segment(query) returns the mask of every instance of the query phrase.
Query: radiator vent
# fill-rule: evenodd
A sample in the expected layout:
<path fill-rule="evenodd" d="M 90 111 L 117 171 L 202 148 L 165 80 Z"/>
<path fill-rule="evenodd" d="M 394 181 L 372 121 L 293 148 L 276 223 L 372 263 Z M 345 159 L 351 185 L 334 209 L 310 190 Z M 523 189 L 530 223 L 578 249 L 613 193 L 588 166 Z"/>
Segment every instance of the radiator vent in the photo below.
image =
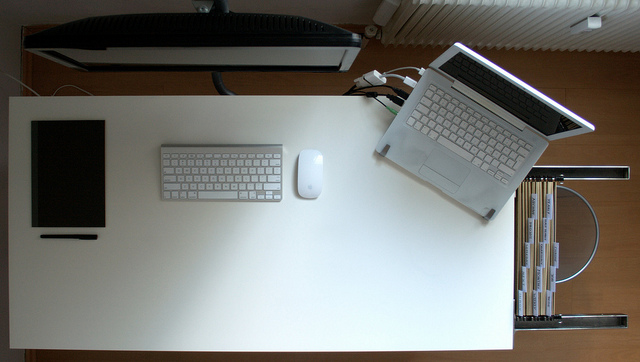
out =
<path fill-rule="evenodd" d="M 514 49 L 636 52 L 640 51 L 640 0 L 403 0 L 387 25 L 383 27 L 381 40 L 384 45 L 445 46 L 458 41 L 470 46 L 481 48 Z M 569 28 L 591 16 L 600 16 L 602 21 L 602 28 L 573 35 Z"/>

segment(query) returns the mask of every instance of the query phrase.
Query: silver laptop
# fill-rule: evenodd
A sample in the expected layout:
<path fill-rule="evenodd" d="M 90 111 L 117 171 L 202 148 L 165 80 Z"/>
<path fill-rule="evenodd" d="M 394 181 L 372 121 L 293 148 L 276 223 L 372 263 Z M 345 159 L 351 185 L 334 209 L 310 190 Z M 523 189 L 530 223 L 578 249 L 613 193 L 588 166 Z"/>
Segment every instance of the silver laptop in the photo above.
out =
<path fill-rule="evenodd" d="M 377 146 L 375 151 L 434 186 L 488 220 L 494 218 L 506 203 L 540 157 L 550 141 L 593 131 L 594 126 L 517 78 L 460 43 L 456 43 L 430 64 Z"/>

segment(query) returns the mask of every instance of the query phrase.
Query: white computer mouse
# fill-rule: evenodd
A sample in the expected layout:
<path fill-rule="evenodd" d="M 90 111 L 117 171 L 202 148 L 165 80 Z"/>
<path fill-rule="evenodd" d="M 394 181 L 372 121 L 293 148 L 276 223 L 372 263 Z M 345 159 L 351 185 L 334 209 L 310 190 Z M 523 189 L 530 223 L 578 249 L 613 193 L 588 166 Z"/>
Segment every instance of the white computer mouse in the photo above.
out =
<path fill-rule="evenodd" d="M 323 156 L 320 151 L 312 149 L 305 149 L 300 152 L 298 159 L 298 192 L 301 197 L 310 199 L 317 198 L 322 191 L 323 185 Z"/>

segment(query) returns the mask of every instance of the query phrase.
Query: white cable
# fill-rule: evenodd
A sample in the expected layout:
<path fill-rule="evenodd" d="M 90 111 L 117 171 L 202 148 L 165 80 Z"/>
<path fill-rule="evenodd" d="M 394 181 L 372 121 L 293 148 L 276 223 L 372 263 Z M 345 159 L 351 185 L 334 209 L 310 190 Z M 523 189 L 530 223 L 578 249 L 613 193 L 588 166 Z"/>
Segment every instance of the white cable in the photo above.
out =
<path fill-rule="evenodd" d="M 13 80 L 17 82 L 22 86 L 37 96 L 41 96 L 39 93 L 34 90 L 18 79 L 3 71 L 0 71 L 3 74 Z M 58 91 L 66 87 L 72 87 L 81 91 L 91 96 L 95 96 L 93 94 L 77 86 L 68 84 L 70 85 L 64 85 L 55 90 L 52 96 L 56 95 Z"/>
<path fill-rule="evenodd" d="M 414 70 L 418 72 L 420 74 L 418 75 L 423 75 L 426 70 L 424 69 L 426 68 L 422 68 L 407 66 L 409 67 L 402 67 L 394 69 L 391 70 L 383 73 L 382 75 L 385 76 L 389 75 L 390 73 L 394 73 L 401 70 Z"/>
<path fill-rule="evenodd" d="M 386 83 L 386 78 L 381 75 L 378 71 L 374 70 L 354 80 L 357 87 L 374 86 L 381 85 Z"/>
<path fill-rule="evenodd" d="M 403 83 L 411 87 L 411 88 L 415 88 L 418 82 L 409 77 L 405 77 L 403 81 Z"/>
<path fill-rule="evenodd" d="M 41 95 L 18 79 L 3 71 L 0 71 L 0 72 L 11 79 L 17 82 L 22 86 L 27 89 L 31 92 L 37 96 L 39 96 Z"/>
<path fill-rule="evenodd" d="M 402 76 L 396 74 L 392 74 L 384 73 L 383 76 L 386 77 L 392 77 L 404 80 L 404 79 L 406 77 Z"/>
<path fill-rule="evenodd" d="M 395 74 L 386 74 L 385 72 L 384 76 L 387 77 L 393 77 L 401 79 L 403 82 L 405 84 L 413 88 L 416 86 L 417 82 L 411 78 L 409 77 L 402 76 Z"/>
<path fill-rule="evenodd" d="M 411 78 L 406 76 L 402 76 L 397 74 L 393 74 L 392 72 L 403 69 L 413 69 L 418 70 L 419 73 L 422 74 L 424 70 L 423 68 L 403 67 L 405 68 L 398 68 L 394 70 L 381 74 L 376 70 L 371 71 L 356 79 L 354 81 L 357 87 L 378 86 L 386 83 L 388 77 L 392 77 L 402 79 L 403 83 L 413 88 L 416 86 L 417 82 Z"/>
<path fill-rule="evenodd" d="M 70 84 L 61 86 L 57 89 L 56 89 L 52 95 L 53 96 L 55 96 L 59 90 L 60 90 L 67 87 L 71 87 L 81 91 L 91 96 L 95 96 L 93 94 L 79 87 L 74 85 L 73 85 Z"/>

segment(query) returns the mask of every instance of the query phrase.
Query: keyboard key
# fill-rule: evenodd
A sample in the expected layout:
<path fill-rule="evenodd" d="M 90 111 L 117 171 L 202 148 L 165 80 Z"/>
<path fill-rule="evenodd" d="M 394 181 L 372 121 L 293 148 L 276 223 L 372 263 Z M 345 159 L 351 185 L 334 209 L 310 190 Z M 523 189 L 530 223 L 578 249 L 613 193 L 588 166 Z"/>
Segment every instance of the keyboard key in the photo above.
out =
<path fill-rule="evenodd" d="M 525 157 L 529 154 L 529 151 L 524 147 L 520 147 L 517 151 L 519 154 Z"/>
<path fill-rule="evenodd" d="M 181 188 L 180 184 L 165 183 L 164 186 L 164 190 L 168 191 L 175 190 L 180 190 Z"/>
<path fill-rule="evenodd" d="M 266 191 L 274 191 L 278 190 L 278 192 L 281 188 L 281 187 L 280 183 L 267 183 L 263 184 L 263 189 Z"/>
<path fill-rule="evenodd" d="M 462 157 L 468 161 L 472 161 L 473 159 L 473 155 L 457 145 L 457 144 L 452 142 L 446 138 L 444 137 L 438 137 L 437 142 L 441 144 L 450 150 Z"/>
<path fill-rule="evenodd" d="M 508 175 L 512 177 L 515 173 L 515 171 L 504 164 L 500 164 L 498 167 L 499 170 Z"/>
<path fill-rule="evenodd" d="M 238 199 L 238 192 L 236 191 L 202 191 L 198 193 L 198 198 L 200 199 L 223 200 L 231 200 Z"/>

